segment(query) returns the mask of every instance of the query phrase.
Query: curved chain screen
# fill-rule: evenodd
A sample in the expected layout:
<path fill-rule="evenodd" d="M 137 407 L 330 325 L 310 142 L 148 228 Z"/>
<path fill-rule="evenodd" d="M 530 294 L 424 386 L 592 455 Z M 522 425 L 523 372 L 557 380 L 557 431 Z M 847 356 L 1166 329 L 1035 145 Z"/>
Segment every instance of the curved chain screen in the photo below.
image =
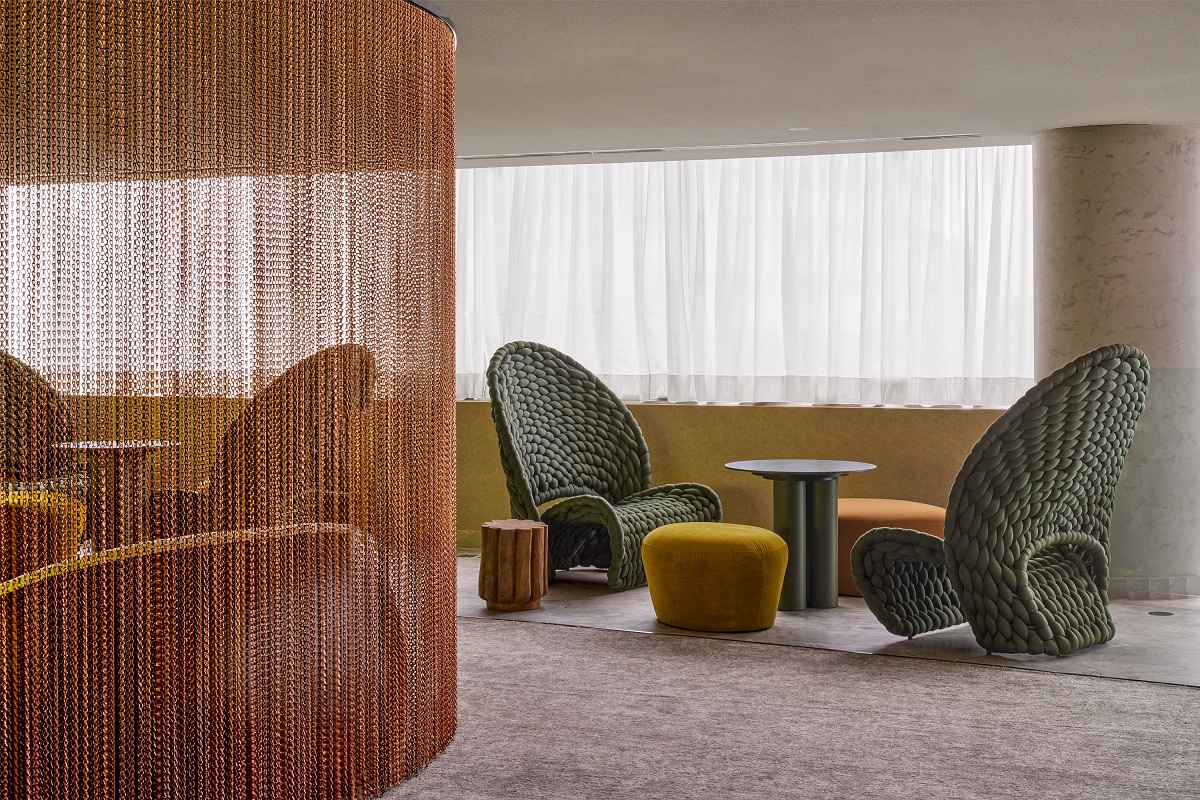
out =
<path fill-rule="evenodd" d="M 0 798 L 354 798 L 375 795 L 426 765 L 450 741 L 456 724 L 454 548 L 454 42 L 446 24 L 403 0 L 14 0 L 2 6 L 0 117 L 0 387 L 5 425 L 0 520 Z"/>

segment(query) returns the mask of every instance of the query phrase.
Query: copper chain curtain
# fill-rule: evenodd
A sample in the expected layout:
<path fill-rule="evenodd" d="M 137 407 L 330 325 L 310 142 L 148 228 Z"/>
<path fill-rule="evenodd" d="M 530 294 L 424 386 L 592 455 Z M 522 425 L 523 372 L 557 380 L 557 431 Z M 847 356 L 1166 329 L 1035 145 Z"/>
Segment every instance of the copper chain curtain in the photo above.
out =
<path fill-rule="evenodd" d="M 454 583 L 454 42 L 446 23 L 403 1 L 5 0 L 0 97 L 0 319 L 5 471 L 0 513 L 0 798 L 349 798 L 375 795 L 419 769 L 447 745 L 456 722 Z"/>

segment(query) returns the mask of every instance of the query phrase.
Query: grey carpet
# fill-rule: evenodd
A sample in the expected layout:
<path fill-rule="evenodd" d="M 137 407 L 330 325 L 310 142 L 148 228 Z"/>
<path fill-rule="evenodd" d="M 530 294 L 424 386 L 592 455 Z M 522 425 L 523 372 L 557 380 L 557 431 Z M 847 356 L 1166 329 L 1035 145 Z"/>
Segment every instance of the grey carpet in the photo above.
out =
<path fill-rule="evenodd" d="M 560 798 L 567 800 L 630 798 L 1052 798 L 1192 800 L 1200 796 L 1200 691 L 1194 688 L 711 639 L 665 636 L 514 622 L 459 619 L 460 718 L 458 735 L 445 753 L 418 776 L 384 796 L 388 798 Z"/>

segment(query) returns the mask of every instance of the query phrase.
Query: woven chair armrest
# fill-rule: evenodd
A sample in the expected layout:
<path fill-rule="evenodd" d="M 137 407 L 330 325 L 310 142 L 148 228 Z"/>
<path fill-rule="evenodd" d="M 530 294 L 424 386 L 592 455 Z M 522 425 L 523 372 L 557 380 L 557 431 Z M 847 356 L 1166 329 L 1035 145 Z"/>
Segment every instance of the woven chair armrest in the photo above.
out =
<path fill-rule="evenodd" d="M 908 561 L 927 562 L 945 565 L 944 540 L 930 534 L 910 529 L 882 527 L 869 530 L 856 541 L 851 552 L 852 566 L 857 577 L 868 565 L 863 559 L 869 551 L 878 551 L 889 561 Z"/>
<path fill-rule="evenodd" d="M 1103 544 L 1094 537 L 1088 534 L 1076 531 L 1062 530 L 1029 542 L 1021 554 L 1021 560 L 1026 562 L 1032 557 L 1053 547 L 1060 545 L 1068 545 L 1083 548 L 1106 565 L 1108 561 L 1107 551 Z"/>
<path fill-rule="evenodd" d="M 1104 545 L 1093 536 L 1078 531 L 1068 530 L 1061 530 L 1032 541 L 1021 552 L 1017 565 L 1017 587 L 1019 592 L 1029 592 L 1027 569 L 1030 559 L 1059 546 L 1077 547 L 1086 551 L 1091 557 L 1089 571 L 1098 588 L 1106 593 L 1108 588 L 1109 567 L 1108 552 Z"/>
<path fill-rule="evenodd" d="M 554 581 L 554 571 L 581 565 L 590 565 L 608 569 L 611 584 L 613 575 L 618 574 L 623 556 L 621 522 L 613 506 L 602 496 L 591 494 L 576 494 L 558 498 L 540 512 L 540 519 L 549 526 L 549 564 L 551 568 L 550 580 Z"/>
<path fill-rule="evenodd" d="M 617 513 L 623 516 L 631 515 L 641 518 L 636 526 L 643 536 L 658 526 L 673 522 L 720 521 L 723 513 L 721 504 L 717 495 L 710 487 L 696 483 L 677 483 L 657 486 L 629 495 L 616 504 Z M 657 506 L 658 512 L 650 511 Z"/>
<path fill-rule="evenodd" d="M 857 540 L 851 552 L 851 563 L 854 581 L 868 607 L 890 633 L 907 637 L 960 624 L 964 621 L 958 598 L 949 579 L 942 540 L 931 535 L 913 530 L 897 528 L 877 528 L 869 531 Z"/>
<path fill-rule="evenodd" d="M 708 505 L 716 509 L 716 520 L 720 519 L 721 505 L 718 495 L 713 489 L 703 484 L 687 482 L 666 484 L 648 488 L 630 495 L 622 499 L 621 503 L 626 503 L 640 499 L 665 495 L 674 495 L 702 499 Z"/>
<path fill-rule="evenodd" d="M 546 521 L 553 520 L 563 522 L 575 522 L 590 521 L 604 524 L 615 519 L 616 515 L 612 504 L 599 495 L 584 494 L 559 498 L 551 506 L 541 513 L 542 519 Z"/>

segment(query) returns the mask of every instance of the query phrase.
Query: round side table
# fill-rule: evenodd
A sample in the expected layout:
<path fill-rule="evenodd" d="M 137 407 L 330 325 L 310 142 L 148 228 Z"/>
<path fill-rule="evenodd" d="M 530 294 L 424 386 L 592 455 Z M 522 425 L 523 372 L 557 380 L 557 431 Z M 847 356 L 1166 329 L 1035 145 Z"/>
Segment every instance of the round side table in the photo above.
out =
<path fill-rule="evenodd" d="M 98 509 L 88 508 L 88 533 L 94 532 L 95 541 L 88 539 L 81 547 L 81 555 L 89 547 L 100 550 L 136 543 L 145 529 L 145 461 L 150 454 L 162 449 L 179 446 L 180 442 L 157 440 L 102 440 L 57 443 L 56 448 L 84 453 L 88 463 L 89 488 L 97 489 L 96 496 L 102 506 Z M 111 497 L 112 504 L 111 525 L 107 524 L 109 517 L 106 507 Z M 106 467 L 111 462 L 112 486 L 106 486 L 109 472 Z"/>
<path fill-rule="evenodd" d="M 807 608 L 836 608 L 838 604 L 837 579 L 837 481 L 839 477 L 874 469 L 874 464 L 852 461 L 797 459 L 775 459 L 732 462 L 725 465 L 728 469 L 750 473 L 774 481 L 774 529 L 788 544 L 789 556 L 779 610 L 803 610 Z"/>

